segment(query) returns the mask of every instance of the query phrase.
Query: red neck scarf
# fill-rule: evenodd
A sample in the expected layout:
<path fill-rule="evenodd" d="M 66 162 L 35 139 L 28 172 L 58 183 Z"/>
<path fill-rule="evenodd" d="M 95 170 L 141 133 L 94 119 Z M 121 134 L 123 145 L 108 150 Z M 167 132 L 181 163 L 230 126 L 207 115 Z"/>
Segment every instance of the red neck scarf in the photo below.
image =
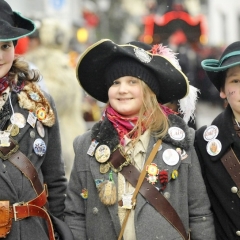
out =
<path fill-rule="evenodd" d="M 126 135 L 135 127 L 138 120 L 138 117 L 132 117 L 128 118 L 121 115 L 117 112 L 110 106 L 108 106 L 105 111 L 105 114 L 106 116 L 113 125 L 116 130 L 117 130 L 121 144 L 123 144 L 123 139 L 125 135 Z M 136 137 L 137 131 L 136 131 L 130 136 L 127 137 L 133 138 Z M 146 130 L 143 126 L 143 134 L 145 130 Z"/>
<path fill-rule="evenodd" d="M 135 127 L 138 120 L 138 117 L 132 117 L 128 118 L 121 115 L 117 112 L 110 106 L 108 106 L 105 111 L 104 114 L 109 120 L 113 125 L 116 130 L 117 130 L 120 141 L 121 144 L 125 143 L 123 142 L 124 136 L 125 136 Z M 167 116 L 170 114 L 177 114 L 169 108 L 165 106 L 161 105 L 160 106 L 164 114 Z M 132 136 L 127 136 L 132 139 L 133 139 L 137 137 L 137 129 L 130 135 Z M 142 134 L 145 132 L 146 128 L 144 125 L 144 123 L 142 123 Z"/>
<path fill-rule="evenodd" d="M 5 91 L 8 87 L 9 85 L 8 77 L 6 74 L 4 77 L 0 78 L 0 96 L 4 90 Z"/>

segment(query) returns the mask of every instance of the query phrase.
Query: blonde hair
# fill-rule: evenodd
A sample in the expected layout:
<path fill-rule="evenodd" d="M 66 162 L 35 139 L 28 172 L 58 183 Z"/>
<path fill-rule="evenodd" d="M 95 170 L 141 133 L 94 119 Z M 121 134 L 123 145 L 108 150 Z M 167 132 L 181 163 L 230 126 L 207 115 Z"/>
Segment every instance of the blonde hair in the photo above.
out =
<path fill-rule="evenodd" d="M 142 127 L 143 124 L 147 130 L 148 129 L 149 129 L 152 135 L 158 138 L 163 138 L 167 133 L 169 126 L 168 119 L 167 117 L 161 108 L 158 102 L 155 94 L 148 86 L 145 82 L 141 81 L 140 82 L 142 87 L 143 95 L 143 103 L 140 109 L 140 110 L 137 123 L 133 131 L 138 130 L 137 139 L 135 140 L 138 140 L 141 135 Z"/>
<path fill-rule="evenodd" d="M 31 69 L 30 68 L 28 63 L 24 61 L 19 58 L 16 58 L 13 62 L 12 66 L 9 72 L 9 78 L 11 82 L 16 84 L 19 81 L 35 81 L 33 82 L 39 81 L 40 74 L 39 73 L 37 70 Z"/>

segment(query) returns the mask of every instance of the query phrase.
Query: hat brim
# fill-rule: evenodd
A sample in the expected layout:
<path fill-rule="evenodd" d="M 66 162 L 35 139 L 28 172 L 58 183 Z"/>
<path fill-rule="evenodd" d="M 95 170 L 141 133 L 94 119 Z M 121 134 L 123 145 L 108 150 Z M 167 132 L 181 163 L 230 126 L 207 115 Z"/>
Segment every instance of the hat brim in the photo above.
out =
<path fill-rule="evenodd" d="M 17 25 L 18 26 L 13 26 L 7 22 L 5 21 L 0 21 L 0 28 L 4 35 L 0 34 L 0 41 L 12 41 L 17 40 L 20 38 L 27 36 L 31 34 L 35 31 L 35 25 L 33 21 L 20 15 L 18 12 L 13 12 L 15 20 L 15 22 Z"/>
<path fill-rule="evenodd" d="M 130 44 L 118 45 L 110 40 L 108 39 L 102 39 L 89 47 L 80 57 L 76 69 L 77 79 L 84 90 L 91 96 L 99 101 L 106 103 L 108 100 L 108 89 L 105 73 L 109 64 L 116 59 L 122 57 L 128 57 L 140 62 L 154 74 L 158 83 L 159 89 L 159 93 L 157 97 L 158 101 L 163 104 L 174 100 L 178 100 L 186 96 L 189 90 L 189 83 L 187 77 L 179 70 L 172 65 L 165 57 L 147 52 L 151 59 L 151 62 L 143 62 L 136 55 L 134 51 L 138 47 Z"/>
<path fill-rule="evenodd" d="M 235 66 L 240 65 L 240 52 L 239 55 L 237 55 L 231 56 L 221 63 L 219 60 L 213 59 L 207 59 L 202 61 L 201 64 L 202 68 L 206 71 L 207 75 L 210 80 L 218 90 L 219 92 L 221 88 L 222 81 L 225 76 L 223 73 L 225 71 L 230 68 Z"/>

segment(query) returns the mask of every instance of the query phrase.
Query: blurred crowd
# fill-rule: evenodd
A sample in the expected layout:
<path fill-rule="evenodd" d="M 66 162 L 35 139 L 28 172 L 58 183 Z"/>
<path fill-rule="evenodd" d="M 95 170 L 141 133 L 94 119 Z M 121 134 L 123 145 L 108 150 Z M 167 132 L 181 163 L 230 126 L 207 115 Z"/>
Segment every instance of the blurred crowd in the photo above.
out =
<path fill-rule="evenodd" d="M 39 70 L 42 76 L 39 82 L 41 88 L 51 94 L 54 99 L 59 117 L 61 138 L 63 153 L 67 175 L 69 178 L 70 171 L 74 157 L 74 154 L 72 144 L 75 137 L 85 132 L 87 128 L 83 117 L 82 110 L 83 92 L 76 79 L 75 66 L 71 65 L 69 52 L 65 51 L 66 38 L 68 35 L 66 30 L 55 18 L 45 18 L 39 22 L 37 31 L 28 37 L 19 40 L 16 49 L 16 53 L 22 56 L 26 61 L 28 61 L 32 68 Z"/>

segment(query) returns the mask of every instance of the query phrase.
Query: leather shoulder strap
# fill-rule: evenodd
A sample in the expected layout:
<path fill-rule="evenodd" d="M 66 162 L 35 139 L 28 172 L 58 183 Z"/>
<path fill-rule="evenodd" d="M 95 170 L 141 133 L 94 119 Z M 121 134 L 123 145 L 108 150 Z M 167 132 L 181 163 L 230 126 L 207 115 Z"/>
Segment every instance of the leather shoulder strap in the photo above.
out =
<path fill-rule="evenodd" d="M 175 210 L 162 194 L 151 184 L 144 178 L 141 185 L 139 189 L 139 191 L 144 198 L 164 217 L 167 221 L 171 223 L 173 227 L 177 229 L 180 234 L 182 235 L 183 239 L 187 240 L 189 238 L 188 237 L 182 222 L 180 218 Z M 125 159 L 124 157 L 120 152 L 118 148 L 114 153 L 114 158 L 113 156 L 114 161 L 113 165 L 115 169 L 119 169 L 119 166 L 124 166 L 120 168 L 121 173 L 125 178 L 132 186 L 136 188 L 140 176 L 140 172 L 131 164 L 127 165 L 127 166 L 123 164 L 123 163 Z M 149 155 L 152 157 L 155 156 L 156 152 L 153 152 L 154 153 Z M 111 161 L 112 157 L 111 159 L 110 157 L 110 163 Z"/>
<path fill-rule="evenodd" d="M 35 168 L 32 164 L 30 160 L 20 151 L 19 150 L 14 154 L 12 155 L 7 159 L 16 167 L 28 178 L 37 194 L 38 195 L 40 195 L 44 189 L 42 184 L 39 179 L 38 174 Z"/>
<path fill-rule="evenodd" d="M 233 148 L 229 148 L 229 150 L 225 153 L 221 159 L 222 162 L 224 166 L 228 172 L 232 179 L 235 183 L 237 185 L 239 192 L 240 190 L 240 176 L 239 178 L 240 172 L 240 163 L 233 150 L 231 149 Z"/>

